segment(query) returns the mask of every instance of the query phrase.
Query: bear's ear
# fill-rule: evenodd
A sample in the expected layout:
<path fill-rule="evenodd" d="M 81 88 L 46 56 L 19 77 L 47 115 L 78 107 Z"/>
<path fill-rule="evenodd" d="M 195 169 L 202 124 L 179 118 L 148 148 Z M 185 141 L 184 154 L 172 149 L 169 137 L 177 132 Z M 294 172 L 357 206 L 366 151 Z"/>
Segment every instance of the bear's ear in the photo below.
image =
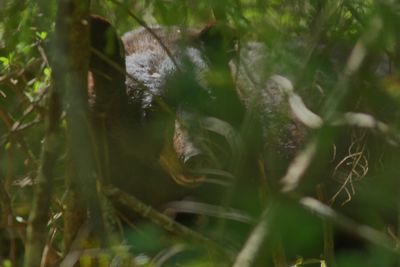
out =
<path fill-rule="evenodd" d="M 224 23 L 220 22 L 212 21 L 207 24 L 204 28 L 197 32 L 191 35 L 194 42 L 201 42 L 204 48 L 205 52 L 207 56 L 213 63 L 226 65 L 235 54 L 235 45 L 238 39 L 238 35 L 234 29 Z"/>
<path fill-rule="evenodd" d="M 103 113 L 115 112 L 123 107 L 127 100 L 125 82 L 126 71 L 125 64 L 125 50 L 122 41 L 118 35 L 115 28 L 105 18 L 95 15 L 91 15 L 90 22 L 90 59 L 88 79 L 89 83 L 88 86 L 89 102 L 94 110 Z"/>
<path fill-rule="evenodd" d="M 91 66 L 106 65 L 110 65 L 110 62 L 107 64 L 108 59 L 120 66 L 124 65 L 125 59 L 125 50 L 122 41 L 118 35 L 115 28 L 111 24 L 111 23 L 104 18 L 100 16 L 96 15 L 91 15 L 90 24 L 90 36 L 91 52 L 93 60 L 91 60 Z"/>

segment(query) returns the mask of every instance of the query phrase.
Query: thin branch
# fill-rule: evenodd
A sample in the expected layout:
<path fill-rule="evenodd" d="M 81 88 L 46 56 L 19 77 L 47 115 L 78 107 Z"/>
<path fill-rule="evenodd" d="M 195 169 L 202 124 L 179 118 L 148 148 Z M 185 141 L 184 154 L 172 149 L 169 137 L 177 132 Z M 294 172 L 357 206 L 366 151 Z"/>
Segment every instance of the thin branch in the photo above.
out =
<path fill-rule="evenodd" d="M 271 206 L 268 206 L 264 211 L 259 222 L 250 234 L 245 244 L 240 252 L 237 256 L 233 267 L 251 267 L 260 251 L 263 244 L 265 240 L 270 233 L 269 228 L 270 228 L 271 214 Z"/>
<path fill-rule="evenodd" d="M 330 221 L 336 225 L 350 233 L 354 234 L 367 241 L 375 245 L 388 249 L 388 250 L 400 255 L 400 251 L 395 248 L 395 244 L 389 236 L 366 225 L 361 225 L 339 213 L 327 205 L 313 198 L 309 197 L 303 197 L 299 199 L 299 203 L 305 208 L 315 214 Z"/>
<path fill-rule="evenodd" d="M 29 225 L 27 229 L 27 245 L 24 266 L 27 267 L 39 267 L 42 260 L 42 254 L 46 241 L 47 232 L 46 229 L 50 204 L 51 195 L 55 164 L 58 157 L 59 145 L 58 135 L 59 131 L 59 121 L 61 112 L 59 95 L 54 86 L 50 89 L 49 102 L 49 109 L 46 118 L 46 131 L 41 153 L 40 164 L 36 181 L 34 198 L 29 220 Z"/>
<path fill-rule="evenodd" d="M 170 50 L 168 48 L 157 34 L 148 26 L 146 22 L 141 19 L 128 9 L 128 7 L 125 8 L 125 9 L 128 14 L 140 25 L 146 29 L 155 39 L 166 53 L 175 66 L 178 71 L 181 72 L 179 66 Z M 115 0 L 111 0 L 114 4 L 122 6 L 121 5 L 123 4 Z"/>
<path fill-rule="evenodd" d="M 139 80 L 131 74 L 129 73 L 123 68 L 110 59 L 105 55 L 101 52 L 93 48 L 91 48 L 91 52 L 106 62 L 112 68 L 116 70 L 138 84 L 139 88 L 143 89 L 147 89 L 147 87 L 143 82 Z M 171 108 L 169 108 L 165 101 L 153 92 L 151 90 L 147 90 L 147 92 L 153 96 L 156 102 L 163 110 L 169 114 L 174 114 Z"/>
<path fill-rule="evenodd" d="M 4 226 L 7 230 L 9 236 L 10 242 L 9 247 L 10 245 L 10 251 L 9 256 L 14 267 L 17 263 L 16 254 L 16 244 L 15 227 L 14 222 L 15 224 L 14 217 L 11 199 L 6 187 L 5 186 L 2 180 L 0 178 L 0 197 L 1 225 L 5 225 Z"/>
<path fill-rule="evenodd" d="M 194 240 L 210 246 L 219 250 L 225 254 L 229 257 L 232 257 L 232 251 L 222 247 L 206 237 L 194 231 L 187 227 L 176 222 L 168 216 L 161 213 L 150 206 L 142 202 L 138 199 L 132 195 L 128 194 L 117 188 L 112 186 L 107 186 L 102 188 L 103 193 L 115 203 L 121 204 L 129 208 L 143 217 L 171 232 L 182 235 Z"/>

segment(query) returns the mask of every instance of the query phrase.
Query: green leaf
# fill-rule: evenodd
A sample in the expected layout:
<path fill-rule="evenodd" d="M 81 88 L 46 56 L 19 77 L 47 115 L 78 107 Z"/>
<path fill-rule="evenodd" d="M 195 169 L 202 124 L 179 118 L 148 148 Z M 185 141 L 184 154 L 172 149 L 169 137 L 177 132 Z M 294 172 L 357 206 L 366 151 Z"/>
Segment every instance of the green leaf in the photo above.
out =
<path fill-rule="evenodd" d="M 12 145 L 11 142 L 7 142 L 5 145 L 5 149 L 6 151 L 10 149 Z"/>
<path fill-rule="evenodd" d="M 33 85 L 33 91 L 34 93 L 38 93 L 40 88 L 41 82 L 37 80 L 36 80 Z"/>
<path fill-rule="evenodd" d="M 37 37 L 41 40 L 45 40 L 47 36 L 47 32 L 41 31 L 43 32 L 37 32 L 35 33 Z"/>
<path fill-rule="evenodd" d="M 10 62 L 9 58 L 4 57 L 0 57 L 0 61 L 5 68 L 9 68 L 10 64 Z"/>
<path fill-rule="evenodd" d="M 45 68 L 44 68 L 43 72 L 45 76 L 45 81 L 48 81 L 50 79 L 51 75 L 51 69 L 47 67 Z"/>
<path fill-rule="evenodd" d="M 12 262 L 9 260 L 4 260 L 2 264 L 2 266 L 7 267 L 12 267 Z"/>

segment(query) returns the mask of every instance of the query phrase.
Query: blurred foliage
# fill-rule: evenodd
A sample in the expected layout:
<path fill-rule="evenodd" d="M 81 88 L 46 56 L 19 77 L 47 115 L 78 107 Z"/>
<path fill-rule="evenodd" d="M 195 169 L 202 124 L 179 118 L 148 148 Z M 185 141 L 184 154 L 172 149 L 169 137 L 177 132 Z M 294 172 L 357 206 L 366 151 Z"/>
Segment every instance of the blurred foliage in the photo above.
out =
<path fill-rule="evenodd" d="M 399 128 L 400 104 L 400 55 L 398 22 L 400 18 L 400 5 L 395 1 L 335 0 L 196 0 L 177 1 L 167 0 L 92 0 L 92 13 L 101 15 L 112 21 L 120 35 L 140 25 L 130 16 L 128 10 L 150 25 L 179 25 L 185 27 L 201 28 L 212 20 L 224 21 L 234 29 L 241 44 L 251 41 L 257 41 L 265 44 L 267 51 L 264 75 L 280 74 L 290 79 L 308 107 L 323 117 L 331 98 L 339 101 L 337 111 L 354 111 L 368 113 L 393 128 L 394 133 Z M 57 1 L 35 0 L 3 0 L 0 5 L 0 69 L 0 184 L 1 188 L 0 241 L 0 266 L 20 266 L 23 255 L 24 233 L 31 203 L 32 187 L 38 166 L 43 135 L 43 119 L 48 109 L 46 95 L 51 85 L 51 71 L 49 61 L 57 7 Z M 362 224 L 369 224 L 388 234 L 398 245 L 399 235 L 395 218 L 398 214 L 398 175 L 399 151 L 390 144 L 390 137 L 371 131 L 358 131 L 349 127 L 340 131 L 335 141 L 343 147 L 338 147 L 332 165 L 339 167 L 331 172 L 340 173 L 339 178 L 329 181 L 331 196 L 342 189 L 332 206 Z M 97 266 L 123 266 L 116 262 L 126 262 L 128 266 L 229 266 L 225 258 L 209 249 L 189 243 L 146 224 L 132 227 L 135 231 L 124 233 L 123 243 L 95 255 L 99 257 L 104 256 L 103 263 Z M 316 259 L 317 265 L 323 266 L 316 251 L 321 251 L 322 243 L 320 220 L 292 203 L 281 207 L 281 214 L 271 228 L 284 229 L 283 242 L 293 266 L 314 266 L 306 259 Z M 368 252 L 349 249 L 337 252 L 337 266 L 394 266 L 395 256 L 382 249 L 356 239 Z M 66 166 L 63 153 L 58 159 L 56 183 L 58 189 L 53 197 L 49 225 L 52 247 L 57 251 L 62 251 L 63 180 Z M 360 67 L 345 86 L 340 85 L 352 54 L 358 52 L 357 45 L 361 42 L 366 55 Z M 359 176 L 362 171 L 351 167 L 350 159 L 357 153 L 362 154 L 369 172 Z M 81 266 L 92 266 L 89 257 L 81 259 Z M 345 185 L 344 180 L 350 173 L 357 178 Z M 232 228 L 232 239 L 235 239 L 236 228 Z M 337 97 L 336 90 L 342 90 L 343 94 Z M 360 149 L 352 152 L 351 148 L 358 145 Z M 202 229 L 212 234 L 212 229 Z"/>

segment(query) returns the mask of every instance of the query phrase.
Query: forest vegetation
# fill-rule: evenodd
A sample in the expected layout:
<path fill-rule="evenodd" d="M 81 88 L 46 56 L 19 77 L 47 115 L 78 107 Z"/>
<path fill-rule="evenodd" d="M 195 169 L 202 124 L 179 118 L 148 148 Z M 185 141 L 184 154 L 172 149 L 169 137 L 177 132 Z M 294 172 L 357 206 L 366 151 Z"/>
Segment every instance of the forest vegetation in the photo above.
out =
<path fill-rule="evenodd" d="M 301 266 L 400 266 L 400 128 L 400 52 L 398 23 L 400 19 L 400 4 L 391 0 L 201 0 L 194 1 L 152 0 L 33 0 L 3 0 L 0 5 L 0 164 L 0 267 L 99 266 L 197 266 L 273 266 L 278 267 Z"/>

